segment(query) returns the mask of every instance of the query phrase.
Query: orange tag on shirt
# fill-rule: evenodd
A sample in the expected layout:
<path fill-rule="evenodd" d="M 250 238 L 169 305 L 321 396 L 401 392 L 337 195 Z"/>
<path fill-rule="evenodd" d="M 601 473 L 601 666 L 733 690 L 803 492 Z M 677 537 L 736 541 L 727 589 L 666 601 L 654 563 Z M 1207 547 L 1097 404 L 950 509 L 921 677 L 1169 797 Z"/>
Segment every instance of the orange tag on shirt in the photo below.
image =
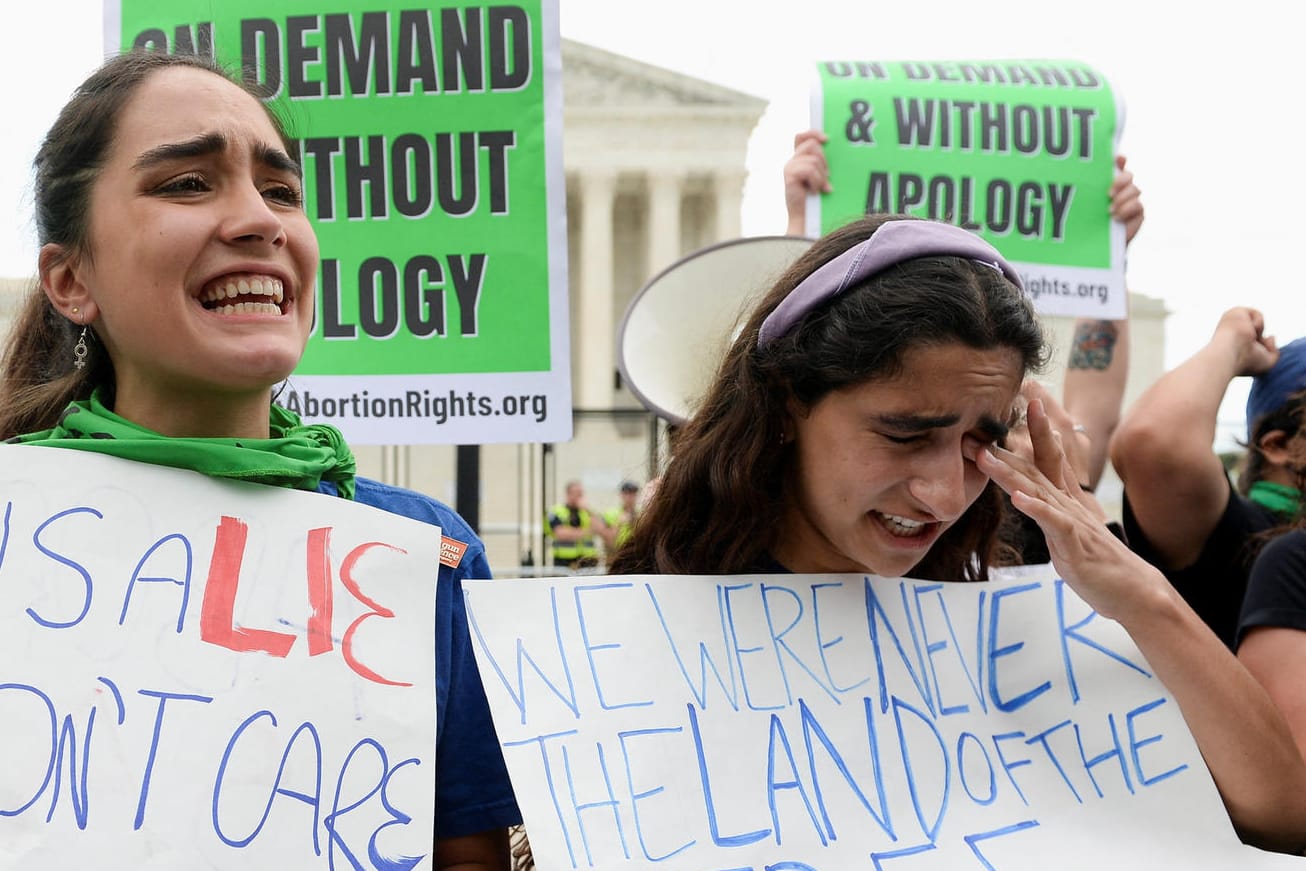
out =
<path fill-rule="evenodd" d="M 469 545 L 443 535 L 441 543 L 440 564 L 452 568 L 458 567 L 465 552 Z"/>

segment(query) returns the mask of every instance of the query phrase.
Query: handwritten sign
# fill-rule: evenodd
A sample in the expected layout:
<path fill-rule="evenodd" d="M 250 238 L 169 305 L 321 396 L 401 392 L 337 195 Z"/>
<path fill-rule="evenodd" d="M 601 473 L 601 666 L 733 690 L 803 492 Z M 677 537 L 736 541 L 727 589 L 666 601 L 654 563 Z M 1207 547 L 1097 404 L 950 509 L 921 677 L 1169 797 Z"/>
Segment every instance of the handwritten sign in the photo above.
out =
<path fill-rule="evenodd" d="M 1174 701 L 1118 625 L 1097 616 L 1048 570 L 985 584 L 946 584 L 849 576 L 616 577 L 471 583 L 466 589 L 474 646 L 531 841 L 541 868 L 847 871 L 851 869 L 974 869 L 1263 867 L 1246 861 L 1268 856 L 1240 845 Z"/>
<path fill-rule="evenodd" d="M 978 61 L 834 61 L 819 63 L 812 99 L 813 126 L 827 133 L 826 151 L 833 191 L 809 200 L 808 231 L 823 234 L 864 213 L 903 213 L 956 224 L 983 236 L 1017 267 L 1038 309 L 1047 314 L 1118 318 L 1125 317 L 1124 229 L 1108 220 L 1109 189 L 1124 112 L 1103 73 L 1077 61 L 1027 60 Z"/>
<path fill-rule="evenodd" d="M 441 536 L 436 528 L 336 498 L 234 482 L 69 450 L 5 445 L 0 456 L 0 805 L 0 866 L 37 868 L 114 867 L 126 868 L 363 869 L 428 867 L 433 834 L 435 685 L 433 652 L 436 570 Z"/>
<path fill-rule="evenodd" d="M 280 401 L 307 420 L 334 424 L 354 443 L 392 444 L 566 441 L 572 432 L 568 335 L 560 42 L 557 0 L 533 0 L 485 6 L 454 0 L 409 4 L 375 0 L 278 0 L 104 0 L 106 51 L 138 49 L 209 54 L 273 95 L 272 105 L 298 138 L 307 212 L 321 245 L 315 324 L 306 352 Z"/>

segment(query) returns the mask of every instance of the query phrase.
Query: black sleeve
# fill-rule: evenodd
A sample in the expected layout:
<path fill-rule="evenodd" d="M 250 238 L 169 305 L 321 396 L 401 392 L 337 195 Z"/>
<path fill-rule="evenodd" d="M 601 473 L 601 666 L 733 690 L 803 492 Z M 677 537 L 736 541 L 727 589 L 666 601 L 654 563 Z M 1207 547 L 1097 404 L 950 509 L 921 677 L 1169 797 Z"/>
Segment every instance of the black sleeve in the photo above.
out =
<path fill-rule="evenodd" d="M 1202 551 L 1192 565 L 1176 568 L 1165 565 L 1134 517 L 1126 493 L 1123 508 L 1124 529 L 1128 546 L 1146 561 L 1159 568 L 1179 594 L 1199 616 L 1231 649 L 1235 649 L 1240 613 L 1247 587 L 1250 568 L 1260 542 L 1258 535 L 1280 523 L 1273 513 L 1237 494 L 1230 485 L 1228 498 L 1223 512 L 1215 526 L 1207 535 Z"/>
<path fill-rule="evenodd" d="M 1239 644 L 1249 629 L 1264 626 L 1290 628 L 1306 631 L 1306 530 L 1300 529 L 1278 537 L 1265 546 L 1253 565 L 1239 623 L 1238 636 Z"/>

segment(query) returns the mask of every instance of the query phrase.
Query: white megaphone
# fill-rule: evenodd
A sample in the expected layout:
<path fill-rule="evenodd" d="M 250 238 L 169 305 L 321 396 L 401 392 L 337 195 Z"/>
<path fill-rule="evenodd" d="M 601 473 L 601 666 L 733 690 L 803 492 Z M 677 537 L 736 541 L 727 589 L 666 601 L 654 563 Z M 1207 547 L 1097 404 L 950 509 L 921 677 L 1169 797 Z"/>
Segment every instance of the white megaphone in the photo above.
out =
<path fill-rule="evenodd" d="M 813 240 L 794 236 L 769 236 L 737 239 L 703 248 L 682 258 L 651 279 L 633 298 L 623 317 L 617 336 L 618 367 L 625 384 L 647 409 L 672 424 L 684 425 L 711 383 L 716 371 L 753 307 L 793 262 L 811 246 Z"/>

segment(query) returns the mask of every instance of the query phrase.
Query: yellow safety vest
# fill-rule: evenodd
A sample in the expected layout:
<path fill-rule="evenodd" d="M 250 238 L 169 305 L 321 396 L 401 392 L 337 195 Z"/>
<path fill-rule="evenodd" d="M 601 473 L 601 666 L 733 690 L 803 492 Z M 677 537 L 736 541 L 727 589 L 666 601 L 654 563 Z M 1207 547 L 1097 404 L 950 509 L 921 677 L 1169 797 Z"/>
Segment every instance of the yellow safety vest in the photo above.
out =
<path fill-rule="evenodd" d="M 586 558 L 595 558 L 599 555 L 592 533 L 588 536 L 570 543 L 554 541 L 552 548 L 553 555 L 557 559 L 570 561 Z M 546 518 L 550 536 L 554 536 L 553 517 L 559 518 L 563 525 L 569 525 L 571 510 L 565 503 L 558 503 L 551 507 Z M 590 514 L 586 509 L 578 509 L 581 530 L 590 531 L 592 526 Z"/>
<path fill-rule="evenodd" d="M 623 508 L 615 507 L 604 512 L 604 520 L 611 527 L 615 527 L 617 531 L 614 540 L 614 547 L 620 547 L 631 534 L 633 521 L 626 521 L 622 520 Z"/>

